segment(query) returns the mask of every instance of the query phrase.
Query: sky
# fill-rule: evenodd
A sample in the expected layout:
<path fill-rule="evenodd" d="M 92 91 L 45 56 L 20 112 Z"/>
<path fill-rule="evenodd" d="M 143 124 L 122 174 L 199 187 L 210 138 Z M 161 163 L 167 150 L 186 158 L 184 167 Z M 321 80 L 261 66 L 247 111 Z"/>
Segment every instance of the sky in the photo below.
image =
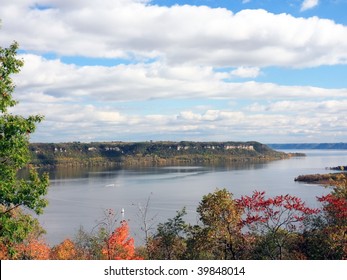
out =
<path fill-rule="evenodd" d="M 0 0 L 0 46 L 7 47 L 15 40 L 20 44 L 19 55 L 25 63 L 19 74 L 13 76 L 16 87 L 13 97 L 20 102 L 10 112 L 26 116 L 36 114 L 44 115 L 45 119 L 31 137 L 31 142 L 156 141 L 257 141 L 265 143 L 347 142 L 347 0 L 146 0 Z"/>

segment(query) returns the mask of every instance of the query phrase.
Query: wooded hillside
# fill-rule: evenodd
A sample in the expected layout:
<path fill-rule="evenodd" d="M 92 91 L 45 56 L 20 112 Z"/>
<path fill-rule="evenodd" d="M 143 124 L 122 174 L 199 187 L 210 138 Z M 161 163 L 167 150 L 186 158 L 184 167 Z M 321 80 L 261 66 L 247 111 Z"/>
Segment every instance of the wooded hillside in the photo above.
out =
<path fill-rule="evenodd" d="M 188 141 L 176 142 L 151 142 L 106 142 L 84 143 L 77 142 L 69 143 L 36 143 L 30 145 L 33 160 L 32 163 L 38 165 L 99 165 L 118 164 L 131 165 L 144 164 L 148 165 L 155 164 L 194 163 L 208 163 L 258 160 L 269 160 L 287 158 L 289 155 L 282 152 L 278 152 L 271 149 L 266 145 L 256 142 L 192 142 Z"/>

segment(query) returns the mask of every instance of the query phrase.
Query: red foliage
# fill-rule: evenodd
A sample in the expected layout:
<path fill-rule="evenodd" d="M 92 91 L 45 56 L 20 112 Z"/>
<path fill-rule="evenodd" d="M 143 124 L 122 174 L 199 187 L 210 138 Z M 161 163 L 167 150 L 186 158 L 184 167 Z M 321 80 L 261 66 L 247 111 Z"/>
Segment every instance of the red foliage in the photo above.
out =
<path fill-rule="evenodd" d="M 276 196 L 272 198 L 265 198 L 265 192 L 254 191 L 252 196 L 242 196 L 237 202 L 240 207 L 244 209 L 245 217 L 242 221 L 244 225 L 252 226 L 253 225 L 262 225 L 268 228 L 280 229 L 281 228 L 292 231 L 296 230 L 298 223 L 303 221 L 307 215 L 318 213 L 319 210 L 307 207 L 303 201 L 299 198 L 288 194 L 284 195 Z"/>
<path fill-rule="evenodd" d="M 346 224 L 347 222 L 347 201 L 346 199 L 342 197 L 338 197 L 332 194 L 328 194 L 328 195 L 317 198 L 319 199 L 317 200 L 323 203 L 323 210 L 325 211 L 338 223 Z"/>
<path fill-rule="evenodd" d="M 135 250 L 134 243 L 134 239 L 129 237 L 129 227 L 126 221 L 122 221 L 121 226 L 117 228 L 112 234 L 107 241 L 105 246 L 102 251 L 103 255 L 108 259 L 119 260 L 137 260 L 142 259 L 136 255 Z"/>

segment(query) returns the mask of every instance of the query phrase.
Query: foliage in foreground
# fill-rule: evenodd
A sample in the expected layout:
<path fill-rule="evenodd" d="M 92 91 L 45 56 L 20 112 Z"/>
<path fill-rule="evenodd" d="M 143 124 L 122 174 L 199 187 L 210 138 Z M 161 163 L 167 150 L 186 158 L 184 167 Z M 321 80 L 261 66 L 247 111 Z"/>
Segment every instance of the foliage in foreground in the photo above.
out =
<path fill-rule="evenodd" d="M 142 247 L 135 248 L 133 239 L 129 235 L 129 229 L 127 221 L 116 222 L 114 211 L 110 210 L 105 211 L 105 218 L 96 228 L 94 232 L 90 233 L 80 229 L 74 240 L 66 239 L 61 243 L 51 248 L 41 239 L 36 238 L 33 234 L 24 242 L 17 244 L 15 256 L 10 254 L 4 244 L 0 244 L 1 252 L 0 259 L 45 259 L 68 260 L 76 259 L 85 260 L 98 259 L 102 260 L 177 259 L 261 259 L 265 260 L 288 259 L 347 259 L 347 217 L 346 184 L 337 187 L 328 195 L 318 198 L 322 205 L 321 209 L 313 209 L 308 207 L 298 198 L 290 195 L 270 197 L 266 197 L 264 192 L 255 192 L 250 196 L 243 196 L 239 199 L 234 199 L 232 194 L 225 189 L 218 190 L 203 197 L 197 209 L 200 219 L 199 224 L 193 225 L 187 224 L 183 218 L 186 213 L 185 209 L 176 212 L 176 216 L 163 223 L 158 224 L 156 230 L 152 233 L 147 232 L 146 244 Z"/>
<path fill-rule="evenodd" d="M 153 259 L 266 259 L 347 259 L 347 198 L 346 193 L 347 185 L 343 182 L 335 187 L 331 194 L 318 198 L 322 205 L 322 209 L 313 209 L 308 207 L 299 198 L 288 195 L 281 195 L 273 197 L 266 197 L 264 192 L 254 192 L 252 196 L 243 196 L 239 199 L 234 199 L 232 194 L 225 189 L 218 190 L 203 197 L 197 210 L 200 217 L 201 224 L 192 226 L 180 223 L 180 235 L 174 234 L 178 229 L 172 228 L 172 234 L 177 242 L 163 248 L 165 237 L 169 233 L 162 234 L 159 227 L 147 246 L 152 252 L 146 256 Z M 179 211 L 175 219 L 182 218 Z"/>
<path fill-rule="evenodd" d="M 37 239 L 43 231 L 40 227 L 37 220 L 22 210 L 26 209 L 37 214 L 41 214 L 47 203 L 45 197 L 49 183 L 47 174 L 40 176 L 30 165 L 29 137 L 35 130 L 37 124 L 44 118 L 38 115 L 25 117 L 11 113 L 10 109 L 18 103 L 11 97 L 15 87 L 10 75 L 18 73 L 20 69 L 23 65 L 23 61 L 17 58 L 17 54 L 18 44 L 15 42 L 7 48 L 0 47 L 0 245 L 2 248 L 0 255 L 12 258 L 25 258 L 34 250 L 33 247 L 41 245 Z M 17 175 L 22 168 L 27 168 L 31 171 L 28 179 L 22 179 Z M 39 254 L 35 258 L 43 258 L 43 255 Z"/>
<path fill-rule="evenodd" d="M 69 260 L 75 259 L 86 260 L 127 259 L 125 260 L 144 259 L 260 259 L 268 260 L 283 259 L 347 259 L 347 185 L 344 181 L 335 186 L 330 194 L 317 198 L 322 204 L 321 209 L 313 209 L 306 206 L 299 198 L 288 195 L 281 195 L 273 197 L 266 197 L 265 193 L 256 191 L 250 196 L 243 196 L 236 200 L 231 193 L 225 189 L 218 190 L 203 197 L 197 209 L 200 221 L 197 225 L 187 224 L 183 218 L 186 213 L 185 208 L 177 212 L 175 217 L 169 219 L 165 222 L 159 223 L 154 231 L 146 231 L 146 244 L 141 247 L 135 248 L 133 239 L 129 235 L 129 228 L 126 221 L 117 222 L 115 213 L 111 210 L 105 210 L 104 219 L 100 221 L 95 229 L 90 233 L 80 229 L 74 240 L 66 239 L 61 243 L 51 248 L 34 234 L 21 243 L 17 244 L 15 256 L 10 253 L 3 242 L 0 246 L 0 259 L 46 259 Z"/>

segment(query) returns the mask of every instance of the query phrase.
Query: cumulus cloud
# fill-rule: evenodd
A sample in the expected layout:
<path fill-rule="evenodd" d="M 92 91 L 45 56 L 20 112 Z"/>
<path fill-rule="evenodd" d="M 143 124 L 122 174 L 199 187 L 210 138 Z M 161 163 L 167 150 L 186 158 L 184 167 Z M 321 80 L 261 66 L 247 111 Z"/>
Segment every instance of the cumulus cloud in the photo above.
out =
<path fill-rule="evenodd" d="M 347 89 L 327 89 L 309 86 L 285 86 L 272 83 L 261 83 L 252 81 L 243 83 L 235 82 L 228 82 L 224 80 L 227 76 L 214 72 L 213 68 L 189 65 L 181 65 L 173 67 L 160 62 L 110 66 L 79 66 L 63 63 L 59 60 L 48 60 L 36 55 L 23 55 L 25 64 L 20 74 L 15 76 L 16 87 L 16 96 L 21 102 L 40 101 L 40 103 L 85 104 L 114 104 L 118 106 L 120 102 L 140 102 L 154 100 L 192 100 L 197 99 L 208 100 L 222 100 L 234 101 L 241 99 L 261 100 L 266 99 L 277 99 L 326 98 L 339 98 L 347 95 Z M 257 69 L 238 69 L 236 70 L 248 76 L 259 71 Z"/>
<path fill-rule="evenodd" d="M 39 142 L 48 139 L 56 141 L 64 141 L 131 140 L 214 140 L 218 141 L 229 140 L 250 140 L 267 141 L 285 139 L 289 142 L 292 135 L 298 141 L 304 141 L 311 137 L 322 140 L 322 128 L 326 138 L 342 139 L 347 136 L 347 118 L 345 114 L 347 99 L 340 100 L 311 101 L 303 102 L 292 100 L 286 100 L 262 103 L 262 101 L 242 108 L 242 106 L 235 110 L 228 109 L 184 110 L 176 112 L 170 112 L 158 114 L 127 111 L 111 106 L 105 102 L 98 105 L 82 104 L 59 102 L 47 104 L 39 101 L 23 102 L 16 106 L 16 112 L 24 114 L 40 112 L 47 117 L 34 135 L 33 141 Z"/>
<path fill-rule="evenodd" d="M 224 81 L 227 76 L 214 72 L 212 67 L 206 66 L 180 65 L 173 66 L 160 62 L 108 66 L 80 66 L 64 63 L 58 59 L 49 60 L 37 55 L 23 55 L 25 64 L 20 74 L 15 76 L 16 88 L 15 96 L 20 102 L 14 112 L 26 115 L 39 113 L 45 115 L 45 121 L 34 136 L 33 141 L 43 141 L 48 138 L 57 141 L 89 141 L 122 139 L 120 140 L 169 139 L 224 140 L 237 139 L 249 140 L 253 138 L 259 140 L 260 134 L 275 138 L 279 133 L 284 135 L 318 135 L 322 128 L 327 136 L 345 130 L 345 110 L 347 103 L 347 89 L 329 89 L 305 86 L 285 86 L 272 83 L 247 82 L 241 83 Z M 221 103 L 234 109 L 222 109 L 213 105 L 213 101 L 226 100 Z M 155 109 L 152 104 L 153 100 L 164 108 L 155 114 L 151 111 Z M 140 104 L 141 109 L 129 109 L 127 102 L 134 102 Z M 204 101 L 209 106 L 199 106 L 196 100 Z M 166 111 L 164 107 L 174 103 L 173 109 Z M 241 100 L 249 105 L 241 106 L 237 103 Z M 302 133 L 309 126 L 310 134 Z M 346 135 L 340 133 L 340 138 Z"/>
<path fill-rule="evenodd" d="M 338 64 L 347 62 L 347 41 L 347 27 L 326 19 L 312 18 L 296 18 L 287 14 L 275 14 L 262 10 L 243 10 L 235 14 L 227 9 L 188 5 L 167 7 L 152 5 L 147 1 L 124 0 L 120 1 L 105 0 L 101 4 L 91 0 L 85 1 L 61 1 L 47 0 L 17 2 L 6 0 L 2 5 L 0 16 L 4 21 L 2 32 L 3 41 L 11 42 L 16 37 L 24 49 L 40 52 L 54 52 L 60 55 L 71 56 L 77 55 L 82 56 L 134 59 L 161 59 L 171 64 L 188 63 L 215 67 L 220 66 L 239 67 L 245 65 L 256 67 L 275 65 L 297 67 Z M 34 8 L 38 5 L 49 7 L 45 9 Z"/>
<path fill-rule="evenodd" d="M 315 7 L 319 4 L 319 0 L 304 0 L 301 6 L 301 11 L 305 11 L 311 9 Z"/>
<path fill-rule="evenodd" d="M 236 69 L 230 72 L 232 73 L 229 73 L 233 76 L 239 77 L 242 78 L 255 78 L 259 76 L 261 71 L 260 70 L 258 67 L 240 67 Z"/>

